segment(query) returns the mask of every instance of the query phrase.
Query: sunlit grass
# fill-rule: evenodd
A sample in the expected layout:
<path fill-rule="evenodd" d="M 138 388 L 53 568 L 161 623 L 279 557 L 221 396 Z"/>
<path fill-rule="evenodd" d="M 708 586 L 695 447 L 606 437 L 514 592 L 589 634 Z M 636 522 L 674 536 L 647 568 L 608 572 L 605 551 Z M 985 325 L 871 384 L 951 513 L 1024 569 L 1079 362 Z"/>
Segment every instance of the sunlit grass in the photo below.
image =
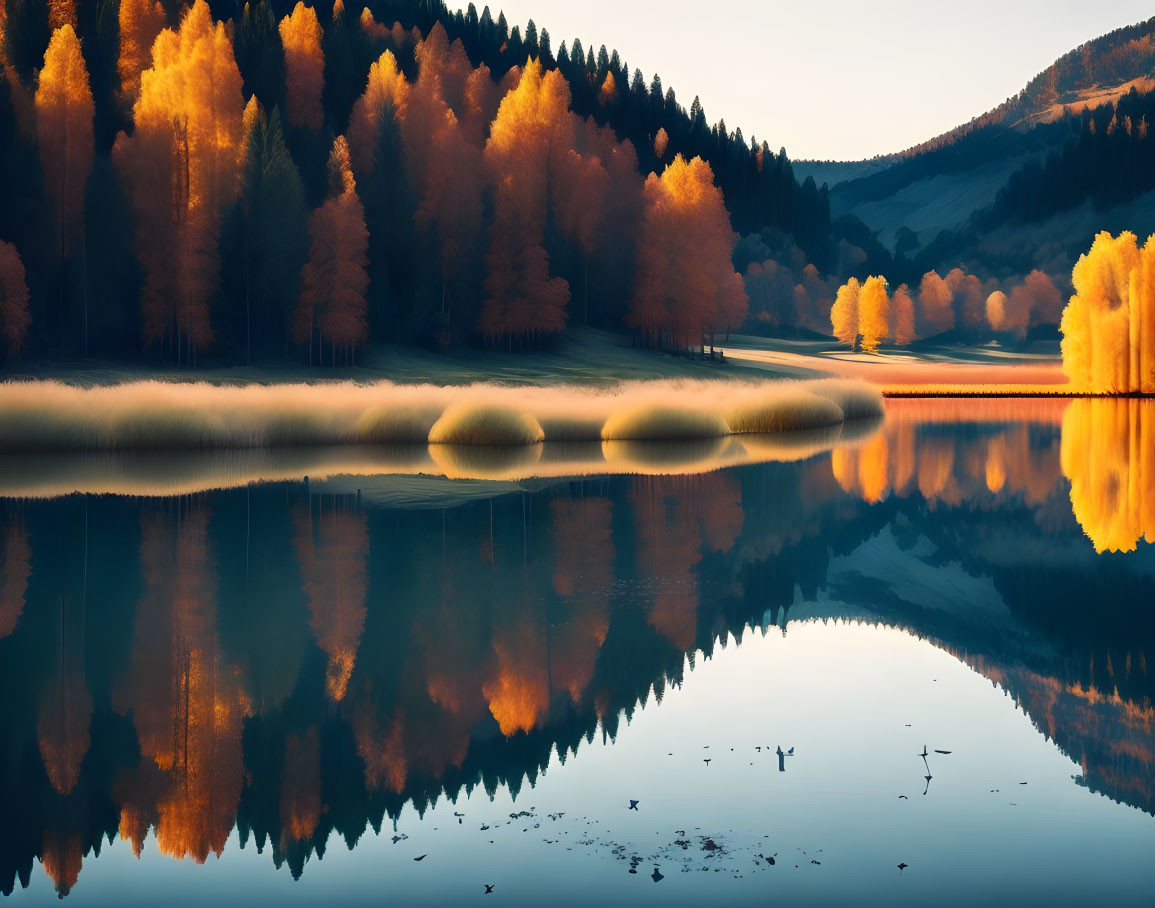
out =
<path fill-rule="evenodd" d="M 224 385 L 146 381 L 109 386 L 79 387 L 55 381 L 11 382 L 0 385 L 0 452 L 205 450 L 424 443 L 463 445 L 522 446 L 544 442 L 599 442 L 603 440 L 679 440 L 813 429 L 883 414 L 880 392 L 865 383 L 844 380 L 748 382 L 665 380 L 623 383 L 610 389 L 584 386 L 514 387 L 488 383 L 454 386 L 336 383 L 318 384 Z"/>

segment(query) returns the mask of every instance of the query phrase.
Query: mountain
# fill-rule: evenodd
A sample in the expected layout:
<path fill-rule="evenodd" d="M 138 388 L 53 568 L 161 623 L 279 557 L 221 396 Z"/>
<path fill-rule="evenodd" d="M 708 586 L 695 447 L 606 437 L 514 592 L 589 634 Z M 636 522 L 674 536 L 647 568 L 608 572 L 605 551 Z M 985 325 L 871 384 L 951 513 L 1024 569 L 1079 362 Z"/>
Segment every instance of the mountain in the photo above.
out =
<path fill-rule="evenodd" d="M 919 267 L 941 267 L 965 261 L 994 275 L 1016 273 L 1036 267 L 1057 271 L 1068 268 L 1073 256 L 1098 229 L 1155 230 L 1155 182 L 1148 177 L 1155 148 L 1147 139 L 1147 125 L 1155 115 L 1155 18 L 1099 37 L 1065 54 L 1006 102 L 947 133 L 890 156 L 854 163 L 796 162 L 795 174 L 829 184 L 832 216 L 854 215 L 870 226 L 884 245 Z"/>

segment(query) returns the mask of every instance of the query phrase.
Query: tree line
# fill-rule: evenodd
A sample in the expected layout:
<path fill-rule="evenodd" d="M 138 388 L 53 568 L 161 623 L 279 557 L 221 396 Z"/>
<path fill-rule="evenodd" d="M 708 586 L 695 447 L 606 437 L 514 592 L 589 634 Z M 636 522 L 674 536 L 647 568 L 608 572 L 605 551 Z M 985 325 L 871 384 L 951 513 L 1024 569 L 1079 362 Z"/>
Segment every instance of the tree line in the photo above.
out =
<path fill-rule="evenodd" d="M 446 345 L 478 342 L 506 350 L 541 344 L 573 322 L 632 330 L 638 342 L 685 349 L 743 324 L 746 292 L 730 261 L 737 230 L 778 232 L 825 269 L 837 258 L 825 188 L 795 182 L 787 155 L 707 120 L 697 99 L 686 111 L 656 75 L 649 83 L 614 53 L 558 42 L 530 22 L 524 34 L 487 10 L 450 13 L 440 0 L 334 3 L 330 9 L 274 0 L 173 2 L 156 0 L 0 0 L 0 330 L 6 359 L 23 350 L 56 356 L 111 355 L 190 364 L 290 353 L 312 362 L 344 363 L 370 340 Z"/>
<path fill-rule="evenodd" d="M 838 289 L 829 311 L 830 324 L 836 339 L 850 347 L 876 353 L 883 340 L 897 346 L 907 345 L 917 340 L 957 332 L 971 337 L 996 336 L 1015 341 L 1023 341 L 1032 329 L 1060 324 L 1064 306 L 1063 295 L 1049 276 L 1040 270 L 1034 270 L 1005 293 L 994 278 L 985 282 L 960 268 L 954 268 L 943 277 L 933 270 L 925 273 L 915 289 L 903 283 L 893 290 L 884 276 L 872 275 L 861 281 L 853 276 Z"/>

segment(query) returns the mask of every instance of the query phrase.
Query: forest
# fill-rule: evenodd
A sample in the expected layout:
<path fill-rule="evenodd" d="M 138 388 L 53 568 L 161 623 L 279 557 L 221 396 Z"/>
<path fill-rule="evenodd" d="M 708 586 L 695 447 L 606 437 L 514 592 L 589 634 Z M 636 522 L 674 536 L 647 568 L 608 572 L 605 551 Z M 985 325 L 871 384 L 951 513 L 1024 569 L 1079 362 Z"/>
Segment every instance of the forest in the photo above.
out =
<path fill-rule="evenodd" d="M 748 295 L 732 260 L 739 232 L 765 237 L 813 269 L 831 270 L 840 254 L 824 189 L 796 183 L 786 154 L 708 120 L 697 98 L 687 111 L 656 75 L 649 83 L 615 52 L 558 41 L 530 21 L 524 33 L 487 9 L 452 13 L 440 2 L 317 3 L 126 0 L 3 0 L 0 14 L 0 362 L 99 356 L 168 364 L 247 363 L 262 356 L 293 357 L 307 363 L 349 364 L 367 343 L 387 342 L 516 350 L 546 344 L 570 323 L 629 330 L 636 343 L 685 350 L 743 325 Z"/>

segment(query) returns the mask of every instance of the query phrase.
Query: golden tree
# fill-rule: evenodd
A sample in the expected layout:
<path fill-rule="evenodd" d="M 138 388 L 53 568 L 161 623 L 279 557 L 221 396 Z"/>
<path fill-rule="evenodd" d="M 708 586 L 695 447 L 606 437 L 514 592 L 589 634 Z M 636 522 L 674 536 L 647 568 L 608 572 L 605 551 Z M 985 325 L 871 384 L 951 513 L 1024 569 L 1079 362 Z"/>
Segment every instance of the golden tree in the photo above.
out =
<path fill-rule="evenodd" d="M 163 29 L 154 44 L 152 67 L 142 73 L 140 94 L 134 108 L 134 133 L 118 135 L 112 155 L 125 184 L 136 216 L 138 254 L 145 274 L 142 292 L 142 334 L 145 344 L 168 341 L 180 360 L 195 360 L 196 351 L 214 339 L 208 308 L 220 279 L 219 242 L 222 213 L 238 196 L 243 133 L 242 85 L 229 31 L 223 23 L 214 23 L 206 0 L 197 0 L 182 18 L 179 30 Z"/>
<path fill-rule="evenodd" d="M 329 194 L 322 206 L 314 212 L 309 225 L 311 243 L 309 259 L 301 271 L 302 288 L 294 318 L 294 336 L 299 343 L 308 343 L 311 363 L 313 338 L 318 339 L 321 354 L 327 343 L 331 353 L 331 362 L 336 363 L 339 349 L 345 361 L 352 361 L 355 349 L 367 340 L 368 237 L 363 206 L 357 194 L 348 145 L 344 137 L 335 139 L 329 160 Z"/>
<path fill-rule="evenodd" d="M 1141 250 L 1133 233 L 1125 232 L 1116 238 L 1103 231 L 1096 238 L 1091 248 L 1075 265 L 1072 276 L 1075 293 L 1063 313 L 1061 322 L 1063 363 L 1065 372 L 1077 387 L 1098 394 L 1155 393 L 1155 238 L 1149 239 Z"/>
<path fill-rule="evenodd" d="M 37 129 L 46 193 L 56 209 L 62 259 L 68 255 L 73 239 L 81 232 L 86 184 L 94 164 L 94 106 L 87 69 L 79 41 L 72 26 L 66 24 L 56 30 L 47 49 L 36 95 Z"/>
<path fill-rule="evenodd" d="M 139 91 L 141 74 L 148 65 L 152 46 L 165 24 L 165 12 L 160 0 L 120 0 L 118 17 L 120 41 L 117 69 L 123 94 L 130 99 L 135 99 Z"/>
<path fill-rule="evenodd" d="M 379 135 L 385 119 L 397 116 L 404 110 L 409 91 L 409 87 L 392 52 L 386 51 L 371 65 L 366 88 L 353 107 L 348 130 L 348 139 L 353 167 L 357 178 L 363 180 L 372 172 L 376 160 L 375 153 Z"/>
<path fill-rule="evenodd" d="M 852 277 L 838 289 L 832 306 L 830 316 L 833 333 L 838 340 L 852 347 L 856 345 L 859 332 L 859 297 L 862 287 L 856 278 Z"/>
<path fill-rule="evenodd" d="M 858 298 L 858 329 L 862 339 L 862 347 L 865 352 L 876 353 L 881 341 L 889 336 L 889 313 L 890 303 L 886 281 L 881 276 L 870 276 L 862 285 Z"/>
<path fill-rule="evenodd" d="M 556 176 L 568 151 L 573 146 L 574 122 L 569 112 L 570 92 L 565 78 L 556 70 L 545 72 L 539 60 L 529 60 L 516 85 L 501 101 L 485 150 L 485 160 L 494 188 L 494 215 L 487 258 L 486 298 L 478 327 L 485 338 L 530 341 L 539 336 L 556 333 L 564 328 L 570 289 L 564 278 L 550 278 L 549 259 L 543 244 Z"/>
<path fill-rule="evenodd" d="M 31 321 L 28 307 L 29 295 L 25 275 L 25 270 L 15 245 L 0 241 L 0 340 L 3 340 L 9 355 L 14 355 L 22 349 Z"/>
<path fill-rule="evenodd" d="M 315 134 L 319 133 L 323 123 L 322 95 L 324 84 L 324 56 L 321 43 L 323 33 L 314 8 L 306 6 L 299 0 L 291 14 L 282 19 L 278 26 L 284 50 L 286 82 L 286 115 L 290 125 L 300 128 L 307 128 Z"/>
<path fill-rule="evenodd" d="M 746 316 L 748 301 L 742 278 L 734 272 L 731 259 L 735 239 L 720 189 L 715 185 L 710 165 L 698 157 L 688 162 L 679 154 L 660 176 L 651 173 L 645 184 L 643 217 L 637 245 L 637 274 L 634 293 L 625 322 L 641 332 L 647 343 L 677 347 L 701 346 L 718 331 L 728 332 L 739 327 Z"/>

